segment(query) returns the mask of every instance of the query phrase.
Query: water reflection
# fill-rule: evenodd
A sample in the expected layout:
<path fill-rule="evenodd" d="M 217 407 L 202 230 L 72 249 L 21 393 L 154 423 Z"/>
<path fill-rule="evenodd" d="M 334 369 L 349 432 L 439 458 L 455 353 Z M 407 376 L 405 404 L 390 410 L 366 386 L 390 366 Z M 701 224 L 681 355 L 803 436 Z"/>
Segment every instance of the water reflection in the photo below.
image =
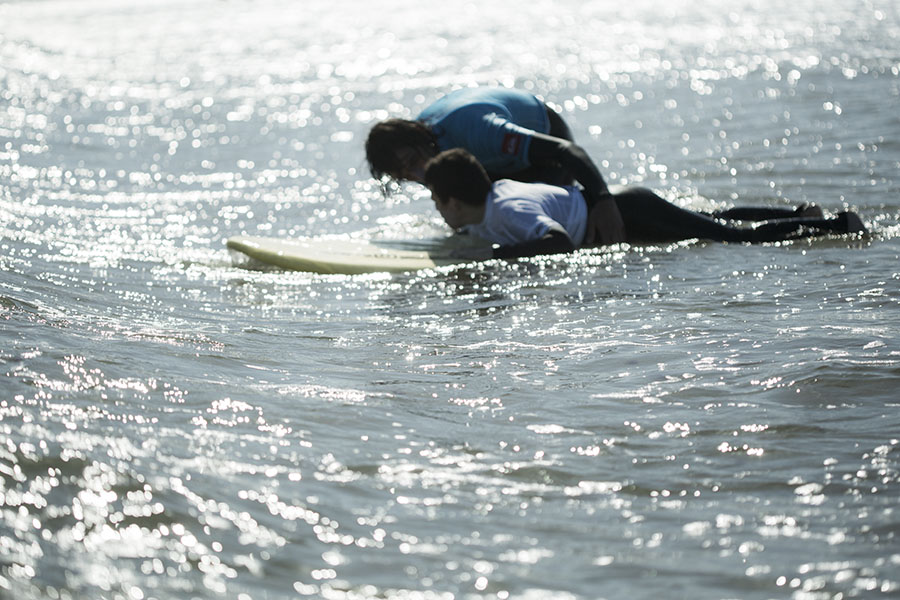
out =
<path fill-rule="evenodd" d="M 111 8 L 95 2 L 0 4 L 0 57 L 0 357 L 4 393 L 0 401 L 0 593 L 20 598 L 288 597 L 615 597 L 670 594 L 678 586 L 719 596 L 828 597 L 897 593 L 892 547 L 898 474 L 895 408 L 897 274 L 896 131 L 896 8 L 881 0 L 859 5 L 747 2 L 726 10 L 713 3 L 551 3 L 311 5 L 298 12 L 279 0 L 249 4 L 200 3 Z M 676 203 L 696 208 L 815 201 L 829 210 L 858 207 L 876 232 L 858 243 L 828 239 L 759 247 L 694 244 L 585 251 L 571 256 L 489 263 L 397 275 L 321 276 L 234 265 L 221 240 L 234 233 L 434 240 L 447 234 L 420 188 L 402 188 L 387 199 L 365 173 L 358 144 L 374 121 L 413 114 L 451 87 L 478 83 L 521 86 L 560 108 L 611 181 L 651 185 Z"/>

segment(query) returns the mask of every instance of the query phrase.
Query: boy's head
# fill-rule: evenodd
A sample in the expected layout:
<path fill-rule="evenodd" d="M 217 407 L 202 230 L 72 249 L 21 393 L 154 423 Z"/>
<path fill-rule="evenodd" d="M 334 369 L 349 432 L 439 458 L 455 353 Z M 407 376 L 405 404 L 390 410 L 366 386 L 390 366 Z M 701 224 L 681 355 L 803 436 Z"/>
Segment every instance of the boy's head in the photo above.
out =
<path fill-rule="evenodd" d="M 492 184 L 490 178 L 484 168 L 472 154 L 460 148 L 456 148 L 442 152 L 425 164 L 425 183 L 431 190 L 433 194 L 445 200 L 454 197 L 466 204 L 478 206 L 484 204 Z"/>
<path fill-rule="evenodd" d="M 492 183 L 486 171 L 473 155 L 463 149 L 457 148 L 442 152 L 425 164 L 424 182 L 430 189 L 437 208 L 447 223 L 454 228 L 480 222 L 488 195 L 491 191 Z"/>

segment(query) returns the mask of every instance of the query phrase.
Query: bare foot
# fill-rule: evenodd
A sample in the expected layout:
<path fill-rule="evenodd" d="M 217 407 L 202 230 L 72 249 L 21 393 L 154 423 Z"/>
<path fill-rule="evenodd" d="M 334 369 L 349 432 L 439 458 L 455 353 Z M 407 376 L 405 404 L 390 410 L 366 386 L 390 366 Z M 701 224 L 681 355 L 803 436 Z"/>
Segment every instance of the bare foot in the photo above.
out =
<path fill-rule="evenodd" d="M 857 233 L 864 234 L 868 232 L 864 224 L 858 215 L 851 211 L 839 213 L 837 217 L 840 223 L 846 227 L 846 233 Z"/>
<path fill-rule="evenodd" d="M 823 218 L 824 214 L 821 208 L 815 204 L 807 203 L 803 203 L 795 209 L 795 215 L 800 218 Z"/>

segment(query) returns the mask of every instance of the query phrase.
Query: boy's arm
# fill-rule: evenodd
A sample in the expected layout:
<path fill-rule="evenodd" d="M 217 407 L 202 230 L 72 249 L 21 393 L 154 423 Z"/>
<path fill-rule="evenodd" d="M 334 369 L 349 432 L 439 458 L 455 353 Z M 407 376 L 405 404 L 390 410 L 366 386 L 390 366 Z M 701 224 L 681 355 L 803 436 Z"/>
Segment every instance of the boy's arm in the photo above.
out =
<path fill-rule="evenodd" d="M 559 229 L 552 229 L 540 239 L 515 244 L 495 247 L 492 254 L 493 258 L 514 258 L 573 252 L 576 248 L 566 231 Z"/>
<path fill-rule="evenodd" d="M 549 254 L 556 254 L 573 252 L 576 248 L 567 233 L 560 229 L 552 229 L 541 238 L 517 244 L 496 246 L 492 249 L 488 247 L 470 248 L 463 248 L 450 252 L 451 257 L 475 260 L 487 260 L 493 258 L 509 259 Z"/>
<path fill-rule="evenodd" d="M 527 155 L 532 164 L 539 165 L 556 162 L 571 172 L 584 189 L 584 196 L 589 215 L 587 232 L 585 242 L 607 244 L 625 241 L 625 227 L 618 209 L 601 174 L 583 148 L 570 141 L 538 133 L 533 133 Z"/>

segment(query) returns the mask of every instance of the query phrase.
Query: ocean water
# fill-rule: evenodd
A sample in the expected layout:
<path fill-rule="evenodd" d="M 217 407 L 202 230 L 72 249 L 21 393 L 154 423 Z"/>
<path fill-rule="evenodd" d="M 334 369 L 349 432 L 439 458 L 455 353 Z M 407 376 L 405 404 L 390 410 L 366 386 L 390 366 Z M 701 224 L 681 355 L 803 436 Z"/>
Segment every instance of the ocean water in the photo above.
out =
<path fill-rule="evenodd" d="M 151 2 L 0 2 L 0 597 L 13 599 L 562 598 L 884 598 L 900 596 L 900 14 L 894 0 L 576 1 L 165 1 Z M 829 212 L 856 209 L 872 231 L 868 236 L 755 246 L 691 243 L 645 248 L 623 246 L 513 262 L 497 261 L 398 275 L 323 276 L 264 269 L 229 254 L 223 241 L 233 234 L 407 239 L 429 244 L 449 235 L 424 189 L 409 184 L 385 199 L 366 171 L 361 145 L 371 124 L 389 116 L 411 116 L 452 88 L 473 85 L 517 86 L 557 106 L 610 182 L 648 185 L 682 206 L 700 208 L 816 202 Z"/>

